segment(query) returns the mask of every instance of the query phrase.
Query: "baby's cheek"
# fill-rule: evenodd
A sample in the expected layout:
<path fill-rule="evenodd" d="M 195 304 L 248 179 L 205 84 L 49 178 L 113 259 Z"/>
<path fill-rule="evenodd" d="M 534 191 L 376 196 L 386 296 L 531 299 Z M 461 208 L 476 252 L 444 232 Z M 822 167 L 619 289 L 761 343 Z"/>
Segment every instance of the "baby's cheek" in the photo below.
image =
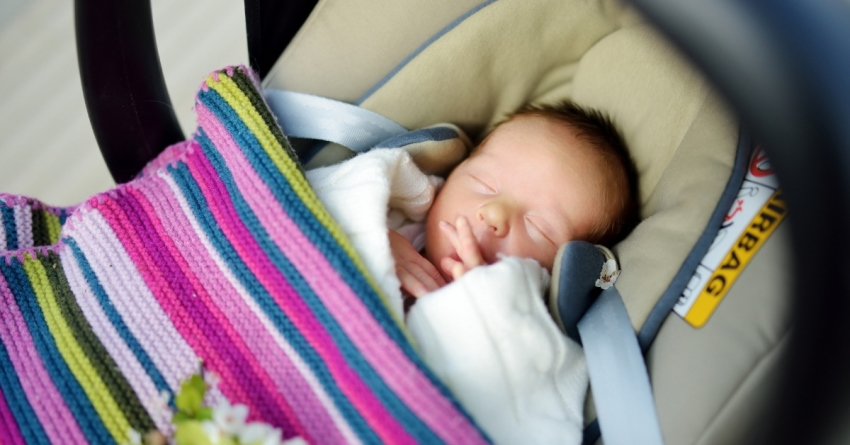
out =
<path fill-rule="evenodd" d="M 495 243 L 487 244 L 489 243 L 479 243 L 478 246 L 480 256 L 484 263 L 488 264 L 492 264 L 496 262 L 504 256 L 510 256 L 510 249 L 505 246 L 499 245 Z"/>
<path fill-rule="evenodd" d="M 557 253 L 558 248 L 553 246 L 547 246 L 542 252 L 542 254 L 537 258 L 535 258 L 544 268 L 551 272 Z"/>
<path fill-rule="evenodd" d="M 507 256 L 514 256 L 533 259 L 537 261 L 542 266 L 548 270 L 551 270 L 557 250 L 554 246 L 547 242 L 546 245 L 529 240 L 516 246 L 511 253 L 507 254 Z"/>

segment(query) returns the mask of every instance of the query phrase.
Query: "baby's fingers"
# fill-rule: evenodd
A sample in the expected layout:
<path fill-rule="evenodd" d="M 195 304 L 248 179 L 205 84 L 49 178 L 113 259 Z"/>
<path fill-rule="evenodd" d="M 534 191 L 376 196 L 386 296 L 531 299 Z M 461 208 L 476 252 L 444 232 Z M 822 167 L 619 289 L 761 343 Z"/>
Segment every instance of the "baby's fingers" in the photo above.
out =
<path fill-rule="evenodd" d="M 403 268 L 399 267 L 396 273 L 400 281 L 401 289 L 405 292 L 416 297 L 418 297 L 428 292 L 427 287 L 422 283 L 412 274 Z"/>
<path fill-rule="evenodd" d="M 460 258 L 467 270 L 485 264 L 479 249 L 478 244 L 468 220 L 464 216 L 457 219 L 456 225 L 458 244 L 455 246 Z"/>
<path fill-rule="evenodd" d="M 444 234 L 455 249 L 455 250 L 459 250 L 460 246 L 460 242 L 459 238 L 458 233 L 455 227 L 445 221 L 439 221 L 439 227 L 442 233 Z"/>
<path fill-rule="evenodd" d="M 396 272 L 401 284 L 403 290 L 418 298 L 423 295 L 438 289 L 446 283 L 433 266 L 429 264 L 431 270 L 427 270 L 420 264 L 409 262 L 397 263 Z"/>
<path fill-rule="evenodd" d="M 446 257 L 441 260 L 441 267 L 447 274 L 451 276 L 454 281 L 458 279 L 469 270 L 465 267 L 463 263 L 452 258 Z"/>

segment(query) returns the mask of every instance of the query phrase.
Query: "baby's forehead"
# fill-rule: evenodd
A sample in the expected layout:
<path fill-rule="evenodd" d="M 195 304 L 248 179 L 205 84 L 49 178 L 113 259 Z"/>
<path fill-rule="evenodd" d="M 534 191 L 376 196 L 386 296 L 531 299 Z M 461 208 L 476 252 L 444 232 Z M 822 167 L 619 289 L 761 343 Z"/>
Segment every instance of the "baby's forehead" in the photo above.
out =
<path fill-rule="evenodd" d="M 592 146 L 590 142 L 581 137 L 577 130 L 566 124 L 549 117 L 533 116 L 521 116 L 502 124 L 495 129 L 477 146 L 473 150 L 469 158 L 498 165 L 505 164 L 509 166 L 522 157 L 534 156 L 554 165 L 570 165 L 589 162 L 599 164 L 605 160 L 598 158 L 605 155 L 596 147 Z"/>
<path fill-rule="evenodd" d="M 522 117 L 526 119 L 535 118 L 537 125 L 506 127 L 511 132 L 506 136 L 492 134 L 470 155 L 468 167 L 496 174 L 536 176 L 553 180 L 552 186 L 558 186 L 565 177 L 579 178 L 583 182 L 588 183 L 599 195 L 599 199 L 606 199 L 628 192 L 628 181 L 625 169 L 613 154 L 583 138 L 575 130 L 565 129 L 565 123 L 555 122 L 550 118 L 539 117 Z M 528 138 L 522 137 L 526 134 L 531 134 Z M 500 131 L 501 126 L 494 131 Z"/>

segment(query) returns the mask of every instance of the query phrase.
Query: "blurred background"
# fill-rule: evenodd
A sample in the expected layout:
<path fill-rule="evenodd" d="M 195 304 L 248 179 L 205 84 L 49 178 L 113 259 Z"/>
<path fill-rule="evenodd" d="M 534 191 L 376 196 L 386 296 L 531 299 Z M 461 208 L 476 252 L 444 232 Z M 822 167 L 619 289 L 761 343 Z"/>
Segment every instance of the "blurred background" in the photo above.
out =
<path fill-rule="evenodd" d="M 88 118 L 80 84 L 75 43 L 73 0 L 0 0 L 0 193 L 20 194 L 36 198 L 50 205 L 74 205 L 96 193 L 111 188 L 114 184 L 97 146 Z M 202 80 L 209 72 L 228 65 L 248 64 L 243 0 L 151 0 L 158 49 L 169 93 L 185 135 L 192 134 L 195 126 L 192 108 L 194 95 Z"/>

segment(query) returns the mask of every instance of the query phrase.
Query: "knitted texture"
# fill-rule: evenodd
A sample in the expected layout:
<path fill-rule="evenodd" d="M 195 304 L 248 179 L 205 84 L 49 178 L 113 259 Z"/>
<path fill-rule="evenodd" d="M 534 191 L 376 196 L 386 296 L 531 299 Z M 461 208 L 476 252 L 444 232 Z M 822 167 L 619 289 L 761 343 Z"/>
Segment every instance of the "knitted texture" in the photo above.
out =
<path fill-rule="evenodd" d="M 75 208 L 51 208 L 31 199 L 0 194 L 0 438 L 2 443 L 125 443 L 131 430 L 171 432 L 170 412 L 163 401 L 178 390 L 182 381 L 202 368 L 216 379 L 221 394 L 250 408 L 249 420 L 266 422 L 282 429 L 285 437 L 300 436 L 312 443 L 401 443 L 424 442 L 479 443 L 487 439 L 419 358 L 353 249 L 311 190 L 292 151 L 261 96 L 254 73 L 243 67 L 216 71 L 205 80 L 195 102 L 199 128 L 191 140 L 174 145 L 147 166 L 136 180 L 95 196 Z"/>

